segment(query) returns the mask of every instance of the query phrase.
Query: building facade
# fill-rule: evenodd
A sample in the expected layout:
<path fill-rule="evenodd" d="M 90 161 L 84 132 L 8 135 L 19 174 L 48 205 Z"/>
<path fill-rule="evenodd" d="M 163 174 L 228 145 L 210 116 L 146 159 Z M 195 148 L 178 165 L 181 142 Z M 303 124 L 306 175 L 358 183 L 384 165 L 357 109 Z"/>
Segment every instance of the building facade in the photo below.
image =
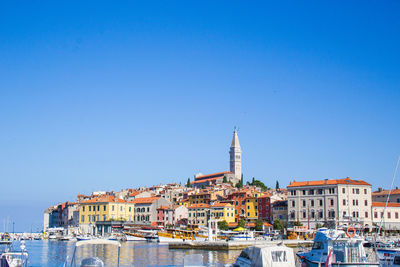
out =
<path fill-rule="evenodd" d="M 97 229 L 96 224 L 101 224 L 101 222 L 114 221 L 132 221 L 134 217 L 134 204 L 110 195 L 102 195 L 104 196 L 95 197 L 89 200 L 84 201 L 80 203 L 80 209 L 79 214 L 80 218 L 79 225 L 81 233 L 86 234 L 97 234 Z"/>
<path fill-rule="evenodd" d="M 372 214 L 373 222 L 376 227 L 378 227 L 382 224 L 382 230 L 387 231 L 396 231 L 400 230 L 400 203 L 391 203 L 389 202 L 385 210 L 385 207 L 386 203 L 384 202 L 373 202 L 372 205 Z"/>
<path fill-rule="evenodd" d="M 165 206 L 169 207 L 171 204 L 169 201 L 163 198 L 159 197 L 150 197 L 146 198 L 138 198 L 132 201 L 135 205 L 135 214 L 134 221 L 137 223 L 144 224 L 148 224 L 152 225 L 157 223 L 157 209 L 161 207 L 161 206 Z"/>
<path fill-rule="evenodd" d="M 344 179 L 330 180 L 327 179 L 319 181 L 293 182 L 288 186 L 288 219 L 289 223 L 293 223 L 297 221 L 310 228 L 315 228 L 317 224 L 330 224 L 335 223 L 339 225 L 347 225 L 352 222 L 356 222 L 360 224 L 365 228 L 372 228 L 371 207 L 372 200 L 371 197 L 371 185 L 361 180 L 353 180 L 349 178 Z"/>

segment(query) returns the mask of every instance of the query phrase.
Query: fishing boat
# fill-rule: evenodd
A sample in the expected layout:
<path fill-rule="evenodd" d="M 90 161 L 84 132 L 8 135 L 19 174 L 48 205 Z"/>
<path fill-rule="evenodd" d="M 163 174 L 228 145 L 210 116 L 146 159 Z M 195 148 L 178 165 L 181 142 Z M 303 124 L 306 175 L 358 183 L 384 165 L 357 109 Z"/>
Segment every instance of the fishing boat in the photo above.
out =
<path fill-rule="evenodd" d="M 121 244 L 117 241 L 110 240 L 104 239 L 95 239 L 91 240 L 80 241 L 76 242 L 71 262 L 69 267 L 74 267 L 78 266 L 83 267 L 101 267 L 105 266 L 106 259 L 102 259 L 96 256 L 97 252 L 97 248 L 102 247 L 102 248 L 98 250 L 100 254 L 105 251 L 103 247 L 107 245 L 114 246 L 118 247 L 118 255 L 117 262 L 112 264 L 112 266 L 119 266 L 120 256 L 120 248 Z M 89 251 L 94 251 L 95 255 L 82 259 L 78 264 L 77 253 L 77 249 L 84 246 L 91 246 L 95 249 Z M 108 261 L 113 260 L 108 258 Z"/>
<path fill-rule="evenodd" d="M 20 251 L 18 251 L 14 250 L 12 244 L 5 244 L 5 246 L 0 253 L 0 266 L 9 267 L 27 267 L 28 265 L 28 260 L 29 256 L 27 251 L 26 250 L 25 241 L 22 241 L 20 245 Z"/>
<path fill-rule="evenodd" d="M 254 246 L 248 247 L 242 251 L 233 266 L 236 267 L 292 267 L 296 266 L 295 262 L 295 258 L 294 254 L 293 249 L 287 247 L 281 243 L 277 245 L 261 246 Z"/>
<path fill-rule="evenodd" d="M 367 255 L 364 249 L 363 244 L 364 239 L 358 236 L 354 228 L 350 227 L 345 230 L 347 231 L 321 228 L 316 232 L 312 249 L 310 251 L 297 253 L 297 255 L 300 259 L 303 267 L 316 267 L 321 266 L 321 264 L 334 267 L 356 267 L 360 266 L 367 267 L 379 266 L 379 262 L 369 262 L 367 259 Z"/>

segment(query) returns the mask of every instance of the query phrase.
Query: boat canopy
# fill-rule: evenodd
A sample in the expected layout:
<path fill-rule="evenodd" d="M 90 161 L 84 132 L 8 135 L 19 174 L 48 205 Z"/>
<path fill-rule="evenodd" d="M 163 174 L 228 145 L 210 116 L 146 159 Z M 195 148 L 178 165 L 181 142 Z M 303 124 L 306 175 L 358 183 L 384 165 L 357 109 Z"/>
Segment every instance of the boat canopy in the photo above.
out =
<path fill-rule="evenodd" d="M 88 240 L 80 241 L 76 242 L 75 246 L 78 247 L 85 245 L 114 245 L 119 247 L 121 246 L 120 242 L 111 240 L 103 239 L 94 239 L 92 240 Z"/>
<path fill-rule="evenodd" d="M 247 230 L 246 229 L 242 227 L 237 227 L 239 228 L 235 228 L 233 231 L 239 232 L 243 231 Z"/>
<path fill-rule="evenodd" d="M 293 249 L 290 248 L 283 245 L 277 245 L 273 246 L 252 246 L 247 248 L 243 250 L 240 256 L 249 259 L 251 262 L 251 266 L 262 267 L 291 267 L 296 266 L 295 262 Z"/>

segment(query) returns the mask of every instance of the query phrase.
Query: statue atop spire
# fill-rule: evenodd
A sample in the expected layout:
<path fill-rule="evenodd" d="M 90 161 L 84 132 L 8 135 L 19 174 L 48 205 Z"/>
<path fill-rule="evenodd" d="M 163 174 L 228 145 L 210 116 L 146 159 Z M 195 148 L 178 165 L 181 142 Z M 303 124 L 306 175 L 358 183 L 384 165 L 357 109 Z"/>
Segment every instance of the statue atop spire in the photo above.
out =
<path fill-rule="evenodd" d="M 234 129 L 232 141 L 230 149 L 230 172 L 234 173 L 236 179 L 241 179 L 242 172 L 241 165 L 241 153 L 242 153 L 240 145 L 237 131 L 237 127 L 235 125 Z"/>

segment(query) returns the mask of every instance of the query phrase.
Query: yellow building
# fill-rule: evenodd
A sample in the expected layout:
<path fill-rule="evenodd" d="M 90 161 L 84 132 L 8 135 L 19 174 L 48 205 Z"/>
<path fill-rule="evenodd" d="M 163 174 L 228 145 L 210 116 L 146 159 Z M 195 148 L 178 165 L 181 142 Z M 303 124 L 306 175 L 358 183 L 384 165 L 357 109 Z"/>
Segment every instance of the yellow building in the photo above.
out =
<path fill-rule="evenodd" d="M 255 194 L 252 196 L 250 196 L 245 199 L 245 217 L 247 220 L 248 221 L 257 220 L 258 218 L 258 201 L 257 196 L 260 194 Z"/>
<path fill-rule="evenodd" d="M 200 204 L 194 204 L 188 207 L 188 216 L 189 214 L 188 220 L 188 224 L 193 225 L 203 226 L 207 226 L 208 220 L 208 216 L 210 209 L 210 205 L 202 203 L 198 203 Z"/>
<path fill-rule="evenodd" d="M 132 221 L 134 218 L 134 203 L 130 202 L 107 195 L 102 196 L 93 198 L 89 200 L 84 201 L 80 203 L 80 217 L 79 219 L 81 232 L 94 234 L 95 230 L 96 222 L 117 221 Z"/>
<path fill-rule="evenodd" d="M 176 202 L 176 205 L 180 206 L 184 206 L 188 208 L 189 207 L 189 203 L 188 199 L 183 199 L 181 200 Z"/>
<path fill-rule="evenodd" d="M 235 222 L 235 208 L 232 204 L 228 203 L 216 203 L 212 205 L 210 209 L 211 215 L 212 218 L 215 219 L 225 220 L 228 224 L 229 223 Z"/>

